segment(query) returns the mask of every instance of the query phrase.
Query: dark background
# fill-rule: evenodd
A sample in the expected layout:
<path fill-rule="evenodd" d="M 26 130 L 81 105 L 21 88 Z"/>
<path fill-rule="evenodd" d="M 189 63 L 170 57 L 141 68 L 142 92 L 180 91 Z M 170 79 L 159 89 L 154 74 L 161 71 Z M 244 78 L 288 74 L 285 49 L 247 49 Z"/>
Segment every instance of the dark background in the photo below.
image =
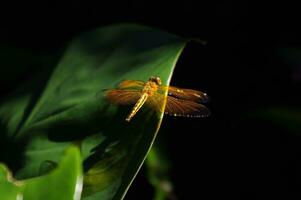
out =
<path fill-rule="evenodd" d="M 256 110 L 279 107 L 299 112 L 299 118 L 294 119 L 301 123 L 300 101 L 301 69 L 297 62 L 290 62 L 290 54 L 282 52 L 297 52 L 301 45 L 300 32 L 298 28 L 300 19 L 298 6 L 287 3 L 258 4 L 236 1 L 185 1 L 174 2 L 152 1 L 146 2 L 134 0 L 119 2 L 109 2 L 101 1 L 97 3 L 76 1 L 25 3 L 14 2 L 0 7 L 1 22 L 0 45 L 18 47 L 32 53 L 57 53 L 70 40 L 83 31 L 118 22 L 134 22 L 159 28 L 184 37 L 195 37 L 207 41 L 206 47 L 191 42 L 180 58 L 172 81 L 172 85 L 205 90 L 212 98 L 208 106 L 212 112 L 211 117 L 204 119 L 164 118 L 161 137 L 168 141 L 167 148 L 172 163 L 171 176 L 178 199 L 215 199 L 219 198 L 242 199 L 271 199 L 276 197 L 284 199 L 300 198 L 301 170 L 301 140 L 297 129 L 293 134 L 284 123 L 276 123 L 271 119 L 257 117 Z M 126 199 L 152 199 L 152 188 L 147 182 L 142 169 L 129 191 Z M 37 69 L 28 65 L 28 69 L 1 81 L 1 95 L 5 95 L 13 88 L 32 76 Z M 1 55 L 5 57 L 3 50 Z"/>

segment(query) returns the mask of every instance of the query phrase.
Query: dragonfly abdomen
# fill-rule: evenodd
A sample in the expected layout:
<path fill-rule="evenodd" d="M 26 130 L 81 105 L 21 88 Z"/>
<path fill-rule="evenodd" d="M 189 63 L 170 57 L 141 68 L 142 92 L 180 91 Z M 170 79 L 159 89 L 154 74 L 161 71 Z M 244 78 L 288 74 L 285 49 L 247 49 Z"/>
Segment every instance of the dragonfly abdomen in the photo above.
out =
<path fill-rule="evenodd" d="M 145 93 L 142 94 L 138 101 L 137 101 L 130 114 L 127 116 L 126 121 L 130 121 L 134 116 L 140 109 L 146 101 L 149 95 L 149 94 L 145 92 Z"/>

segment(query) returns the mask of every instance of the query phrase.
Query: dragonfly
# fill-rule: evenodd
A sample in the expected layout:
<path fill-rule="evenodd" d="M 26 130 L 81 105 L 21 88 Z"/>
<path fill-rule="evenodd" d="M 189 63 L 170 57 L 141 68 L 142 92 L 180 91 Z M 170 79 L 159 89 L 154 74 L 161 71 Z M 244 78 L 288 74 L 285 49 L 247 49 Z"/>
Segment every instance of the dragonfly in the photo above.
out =
<path fill-rule="evenodd" d="M 114 104 L 121 105 L 134 105 L 131 111 L 127 116 L 125 120 L 129 122 L 137 113 L 141 108 L 144 105 L 158 112 L 173 116 L 192 117 L 206 117 L 210 115 L 209 109 L 203 104 L 208 102 L 209 98 L 207 94 L 203 92 L 197 90 L 189 89 L 185 89 L 172 86 L 165 86 L 161 84 L 161 80 L 159 77 L 151 76 L 147 82 L 143 81 L 135 80 L 124 80 L 118 85 L 116 89 L 110 89 L 106 90 L 105 96 L 108 101 Z M 163 105 L 166 100 L 165 109 Z"/>

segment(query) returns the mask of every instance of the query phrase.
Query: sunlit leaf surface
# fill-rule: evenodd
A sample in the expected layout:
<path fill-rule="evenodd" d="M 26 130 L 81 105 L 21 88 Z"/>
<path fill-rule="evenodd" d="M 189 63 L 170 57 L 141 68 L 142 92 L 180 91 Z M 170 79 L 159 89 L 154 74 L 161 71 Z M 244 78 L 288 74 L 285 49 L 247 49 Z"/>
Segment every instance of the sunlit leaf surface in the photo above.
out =
<path fill-rule="evenodd" d="M 82 168 L 80 153 L 77 147 L 72 147 L 67 149 L 63 158 L 57 167 L 55 165 L 55 169 L 51 171 L 46 175 L 35 178 L 25 180 L 21 181 L 14 180 L 8 170 L 4 165 L 0 165 L 0 192 L 2 200 L 39 200 L 43 199 L 52 200 L 79 200 L 81 195 L 83 183 Z"/>
<path fill-rule="evenodd" d="M 176 62 L 187 41 L 171 34 L 143 26 L 128 24 L 122 24 L 101 28 L 84 33 L 73 40 L 68 47 L 57 64 L 51 68 L 41 68 L 41 74 L 33 79 L 22 88 L 3 101 L 0 107 L 1 137 L 11 144 L 6 148 L 21 156 L 17 163 L 6 158 L 19 180 L 39 176 L 55 167 L 66 147 L 73 143 L 81 145 L 83 159 L 84 177 L 83 199 L 121 199 L 124 195 L 146 156 L 159 128 L 162 116 L 144 108 L 129 123 L 124 120 L 131 108 L 130 106 L 120 107 L 108 103 L 104 96 L 104 89 L 113 88 L 121 81 L 127 79 L 147 81 L 150 76 L 159 76 L 164 85 L 168 85 Z M 14 145 L 20 147 L 15 150 Z"/>

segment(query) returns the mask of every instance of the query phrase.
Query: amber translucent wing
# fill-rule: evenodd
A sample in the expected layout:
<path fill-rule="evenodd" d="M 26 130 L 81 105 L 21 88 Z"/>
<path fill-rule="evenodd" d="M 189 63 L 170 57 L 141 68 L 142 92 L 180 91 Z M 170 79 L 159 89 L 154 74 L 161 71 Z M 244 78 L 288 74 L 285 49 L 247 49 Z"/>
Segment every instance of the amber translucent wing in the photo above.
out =
<path fill-rule="evenodd" d="M 166 98 L 166 104 L 164 112 L 166 114 L 174 116 L 193 117 L 206 117 L 210 115 L 210 112 L 208 108 L 203 105 L 199 103 L 187 100 L 179 99 L 176 98 L 171 96 L 163 97 L 165 96 L 159 93 L 156 93 L 150 97 L 146 103 L 146 105 L 147 105 L 156 110 L 162 112 L 163 102 L 164 102 L 164 98 Z"/>
<path fill-rule="evenodd" d="M 140 88 L 142 89 L 144 87 L 145 83 L 146 82 L 134 80 L 125 80 L 121 82 L 118 86 L 119 89 L 125 89 L 134 88 L 138 88 L 136 89 Z"/>
<path fill-rule="evenodd" d="M 174 97 L 178 99 L 188 100 L 193 101 L 205 103 L 209 101 L 209 98 L 206 93 L 196 90 L 191 89 L 187 89 L 179 88 L 171 86 L 160 86 L 160 90 L 163 91 L 169 90 L 168 91 L 168 96 Z"/>
<path fill-rule="evenodd" d="M 121 105 L 127 105 L 134 104 L 138 101 L 141 96 L 141 92 L 138 90 L 129 90 L 115 89 L 111 89 L 113 90 L 108 90 L 105 95 L 106 97 L 111 103 Z"/>
<path fill-rule="evenodd" d="M 175 98 L 170 96 L 167 97 L 167 98 L 165 110 L 165 114 L 171 115 L 174 116 L 195 117 L 206 117 L 210 115 L 210 112 L 208 108 L 203 105 L 202 104 L 191 101 L 180 99 Z"/>
<path fill-rule="evenodd" d="M 147 102 L 146 100 L 145 105 L 156 111 L 160 113 L 164 111 L 163 108 L 164 100 L 165 96 L 164 95 L 159 93 L 157 93 L 153 94 L 154 95 L 148 97 Z"/>

